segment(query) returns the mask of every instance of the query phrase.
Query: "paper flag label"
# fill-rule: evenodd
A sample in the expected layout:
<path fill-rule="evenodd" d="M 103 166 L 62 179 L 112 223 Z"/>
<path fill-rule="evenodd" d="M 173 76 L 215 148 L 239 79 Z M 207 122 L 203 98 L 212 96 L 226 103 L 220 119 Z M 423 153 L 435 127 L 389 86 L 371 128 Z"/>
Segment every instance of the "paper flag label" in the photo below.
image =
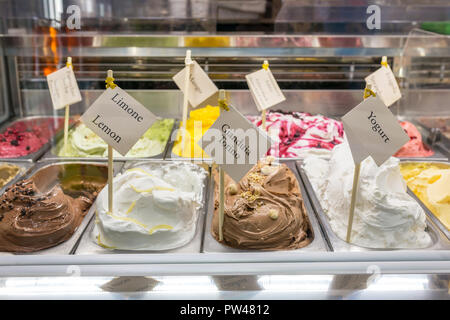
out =
<path fill-rule="evenodd" d="M 50 93 L 54 109 L 59 109 L 63 108 L 67 105 L 70 105 L 81 101 L 82 99 L 74 73 L 72 69 L 68 67 L 65 67 L 52 73 L 47 76 L 47 80 Z"/>
<path fill-rule="evenodd" d="M 192 65 L 191 68 L 190 80 L 189 89 L 188 100 L 192 107 L 194 108 L 198 106 L 207 99 L 218 92 L 218 89 L 213 82 L 206 73 L 195 60 Z M 183 93 L 184 95 L 185 85 L 185 79 L 186 67 L 183 69 L 172 78 L 176 84 Z"/>
<path fill-rule="evenodd" d="M 359 144 L 359 139 L 345 123 L 343 123 L 344 131 L 345 132 L 345 136 L 349 144 L 352 155 L 353 160 L 355 164 L 361 163 L 361 162 L 371 155 L 368 152 L 360 142 Z"/>
<path fill-rule="evenodd" d="M 378 97 L 370 97 L 366 99 L 341 118 L 342 119 L 355 163 L 359 162 L 369 155 L 372 157 L 378 166 L 382 165 L 388 158 L 394 154 L 406 143 L 411 139 L 405 132 L 394 115 L 392 113 Z"/>
<path fill-rule="evenodd" d="M 372 85 L 373 90 L 381 99 L 385 105 L 389 107 L 394 103 L 401 98 L 401 93 L 398 84 L 392 71 L 390 67 L 383 66 L 376 71 L 365 78 L 366 83 Z"/>
<path fill-rule="evenodd" d="M 85 125 L 98 135 L 123 156 L 128 152 L 146 131 L 157 119 L 157 117 L 136 100 L 118 86 L 113 89 L 108 88 L 104 92 L 91 106 L 82 116 L 81 119 Z"/>
<path fill-rule="evenodd" d="M 237 182 L 241 180 L 245 175 L 257 162 L 260 158 L 264 156 L 273 143 L 266 133 L 255 126 L 250 122 L 230 104 L 229 111 L 222 110 L 219 117 L 197 143 L 231 178 Z"/>
<path fill-rule="evenodd" d="M 261 69 L 253 73 L 246 75 L 246 78 L 250 91 L 259 111 L 262 111 L 282 102 L 286 99 L 278 85 L 271 71 L 265 69 Z"/>

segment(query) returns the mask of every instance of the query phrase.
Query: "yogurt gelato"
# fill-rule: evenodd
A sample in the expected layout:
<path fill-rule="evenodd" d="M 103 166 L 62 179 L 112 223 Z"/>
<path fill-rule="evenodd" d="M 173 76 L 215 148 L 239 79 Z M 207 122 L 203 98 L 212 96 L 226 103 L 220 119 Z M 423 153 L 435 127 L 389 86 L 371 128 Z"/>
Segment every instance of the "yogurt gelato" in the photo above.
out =
<path fill-rule="evenodd" d="M 432 245 L 432 240 L 426 230 L 426 217 L 425 213 L 418 203 L 408 194 L 406 184 L 400 172 L 398 158 L 391 157 L 379 168 L 375 163 L 372 158 L 368 156 L 361 164 L 360 178 L 351 237 L 351 242 L 356 245 L 372 248 L 424 248 Z M 333 230 L 340 239 L 346 240 L 347 227 L 353 181 L 354 166 L 349 146 L 346 142 L 334 148 L 329 161 L 312 156 L 305 159 L 303 167 L 310 181 Z"/>

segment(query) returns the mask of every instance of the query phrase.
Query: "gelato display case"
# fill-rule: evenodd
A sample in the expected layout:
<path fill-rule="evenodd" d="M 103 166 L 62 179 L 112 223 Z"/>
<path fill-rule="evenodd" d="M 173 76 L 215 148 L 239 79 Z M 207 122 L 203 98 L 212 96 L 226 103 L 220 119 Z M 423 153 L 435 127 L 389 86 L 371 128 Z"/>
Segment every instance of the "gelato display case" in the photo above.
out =
<path fill-rule="evenodd" d="M 116 0 L 0 0 L 0 91 L 0 298 L 5 299 L 339 299 L 450 299 L 450 135 L 450 37 L 449 28 L 450 4 L 446 0 L 424 1 L 334 1 L 329 4 L 307 0 L 165 0 L 120 1 Z M 260 69 L 265 59 L 286 99 L 266 112 L 265 128 L 274 144 L 238 184 L 225 174 L 223 233 L 219 232 L 218 166 L 196 143 L 222 113 L 215 95 L 189 111 L 186 126 L 190 138 L 182 140 L 178 129 L 183 127 L 183 94 L 172 79 L 184 67 L 187 49 L 217 87 L 226 90 L 229 102 L 257 127 L 264 125 L 244 76 Z M 410 140 L 380 167 L 370 157 L 363 161 L 351 241 L 345 239 L 354 166 L 341 117 L 364 100 L 366 77 L 380 68 L 383 55 L 394 74 L 403 97 L 389 107 Z M 159 118 L 125 156 L 113 153 L 113 201 L 108 201 L 108 145 L 79 119 L 104 91 L 107 70 L 113 70 L 115 83 Z M 82 100 L 70 106 L 67 143 L 64 139 L 64 109 L 54 110 L 46 76 L 66 66 L 70 56 Z"/>

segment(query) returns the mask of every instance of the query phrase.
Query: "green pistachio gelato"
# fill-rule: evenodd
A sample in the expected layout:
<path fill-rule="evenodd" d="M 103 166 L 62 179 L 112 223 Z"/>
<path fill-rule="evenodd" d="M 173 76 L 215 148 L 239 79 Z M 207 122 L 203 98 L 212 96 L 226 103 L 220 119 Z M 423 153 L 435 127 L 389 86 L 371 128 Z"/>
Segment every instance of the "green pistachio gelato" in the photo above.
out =
<path fill-rule="evenodd" d="M 56 146 L 51 152 L 61 157 L 107 157 L 107 145 L 104 140 L 99 137 L 91 130 L 82 123 L 80 123 L 68 132 L 68 144 L 65 149 L 63 138 L 59 140 Z M 151 157 L 162 153 L 164 150 L 170 135 L 174 123 L 174 119 L 163 119 L 155 122 L 129 151 L 125 157 Z M 120 157 L 120 154 L 114 151 L 114 155 Z"/>

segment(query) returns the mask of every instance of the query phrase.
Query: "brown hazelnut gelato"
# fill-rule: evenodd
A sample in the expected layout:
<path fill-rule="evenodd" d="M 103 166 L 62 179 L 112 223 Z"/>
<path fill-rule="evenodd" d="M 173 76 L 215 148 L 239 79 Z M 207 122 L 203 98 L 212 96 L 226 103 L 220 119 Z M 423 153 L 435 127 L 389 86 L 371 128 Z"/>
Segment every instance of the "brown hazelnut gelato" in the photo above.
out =
<path fill-rule="evenodd" d="M 223 230 L 224 244 L 235 248 L 244 249 L 276 250 L 297 249 L 307 246 L 313 241 L 313 231 L 304 206 L 297 179 L 291 170 L 284 164 L 274 164 L 269 161 L 261 161 L 237 184 L 225 173 L 225 197 Z M 214 169 L 215 190 L 214 195 L 215 207 L 211 233 L 219 241 L 218 229 L 219 219 L 219 175 Z M 237 193 L 233 191 L 237 186 Z"/>
<path fill-rule="evenodd" d="M 41 191 L 37 186 L 42 185 L 33 179 L 27 179 L 17 183 L 6 189 L 5 193 L 0 198 L 0 251 L 23 253 L 37 251 L 55 246 L 69 239 L 78 227 L 101 189 L 105 186 L 105 181 L 83 181 L 81 176 L 77 176 L 49 188 L 49 191 Z M 85 185 L 84 192 L 77 188 L 73 191 L 72 187 Z"/>

